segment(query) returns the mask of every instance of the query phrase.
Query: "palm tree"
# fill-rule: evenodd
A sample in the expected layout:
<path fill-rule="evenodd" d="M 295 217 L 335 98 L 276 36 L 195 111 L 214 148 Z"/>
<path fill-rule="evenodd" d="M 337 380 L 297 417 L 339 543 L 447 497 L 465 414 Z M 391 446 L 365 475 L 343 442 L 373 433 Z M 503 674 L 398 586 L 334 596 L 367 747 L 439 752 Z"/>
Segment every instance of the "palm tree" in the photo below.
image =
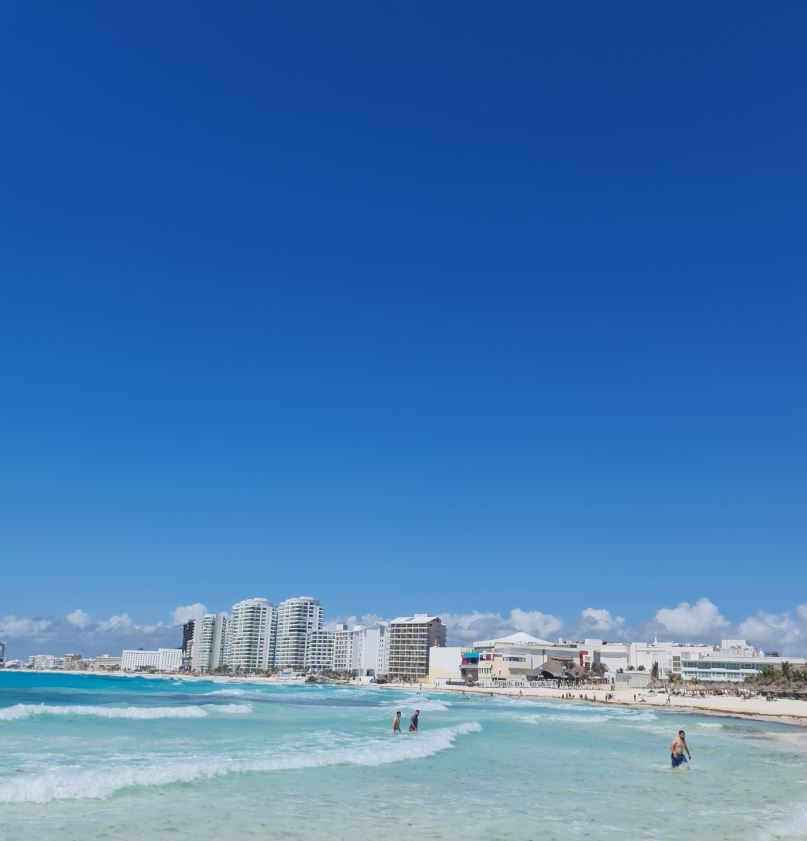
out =
<path fill-rule="evenodd" d="M 793 670 L 791 665 L 788 661 L 784 661 L 781 665 L 781 670 L 782 676 L 786 682 L 790 682 L 793 675 Z"/>
<path fill-rule="evenodd" d="M 777 675 L 777 671 L 772 665 L 765 664 L 759 674 L 759 681 L 762 683 L 772 683 L 776 681 Z"/>

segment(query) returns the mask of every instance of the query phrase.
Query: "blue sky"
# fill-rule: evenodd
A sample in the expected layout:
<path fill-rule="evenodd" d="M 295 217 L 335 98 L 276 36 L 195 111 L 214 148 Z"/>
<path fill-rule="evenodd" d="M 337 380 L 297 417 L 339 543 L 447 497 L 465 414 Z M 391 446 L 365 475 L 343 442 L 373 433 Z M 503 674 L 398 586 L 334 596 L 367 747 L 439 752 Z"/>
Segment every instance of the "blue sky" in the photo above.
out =
<path fill-rule="evenodd" d="M 6 5 L 0 35 L 3 80 L 0 374 L 0 631 L 22 648 L 41 622 L 101 634 L 110 617 L 127 617 L 133 630 L 169 626 L 175 607 L 200 603 L 219 610 L 246 596 L 319 595 L 330 616 L 438 611 L 454 615 L 544 631 L 585 626 L 582 610 L 609 611 L 604 634 L 649 627 L 683 602 L 695 636 L 734 630 L 756 616 L 759 642 L 795 645 L 807 636 L 807 586 L 805 194 L 804 9 L 791 4 L 686 3 L 663 12 L 645 6 L 510 4 L 309 5 L 296 9 L 253 3 L 87 4 Z M 79 608 L 93 620 L 70 624 L 63 618 Z"/>

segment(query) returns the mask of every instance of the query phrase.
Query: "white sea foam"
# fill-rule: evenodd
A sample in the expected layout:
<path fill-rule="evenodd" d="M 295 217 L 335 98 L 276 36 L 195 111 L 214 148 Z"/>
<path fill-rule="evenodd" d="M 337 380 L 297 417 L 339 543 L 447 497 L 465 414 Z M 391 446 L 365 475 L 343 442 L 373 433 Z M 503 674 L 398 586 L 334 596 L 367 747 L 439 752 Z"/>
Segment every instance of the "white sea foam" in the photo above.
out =
<path fill-rule="evenodd" d="M 451 702 L 415 696 L 394 700 L 385 700 L 381 705 L 387 707 L 404 708 L 416 708 L 422 711 L 447 711 L 451 705 Z"/>
<path fill-rule="evenodd" d="M 790 813 L 771 822 L 759 835 L 760 841 L 778 841 L 778 839 L 802 839 L 807 838 L 807 803 L 800 803 Z"/>
<path fill-rule="evenodd" d="M 216 690 L 205 693 L 206 696 L 245 696 L 249 693 L 242 689 L 222 689 L 220 690 Z"/>
<path fill-rule="evenodd" d="M 540 712 L 534 712 L 512 716 L 517 720 L 532 724 L 558 722 L 569 722 L 579 724 L 597 724 L 603 722 L 622 722 L 627 723 L 653 721 L 657 719 L 656 715 L 649 711 L 643 711 L 636 713 L 631 712 L 627 713 L 616 710 L 603 711 L 586 708 L 574 713 L 564 712 L 555 712 L 551 714 Z"/>
<path fill-rule="evenodd" d="M 137 786 L 161 786 L 244 772 L 261 773 L 339 765 L 375 766 L 404 761 L 423 759 L 452 747 L 458 736 L 481 731 L 481 725 L 476 722 L 468 722 L 455 726 L 422 732 L 414 736 L 404 735 L 364 740 L 353 739 L 348 743 L 334 748 L 279 752 L 242 758 L 213 756 L 188 760 L 168 760 L 155 754 L 146 765 L 116 765 L 82 769 L 49 767 L 40 772 L 11 776 L 0 779 L 0 802 L 48 802 L 53 800 L 105 798 L 122 789 Z"/>
<path fill-rule="evenodd" d="M 169 718 L 179 719 L 202 718 L 211 713 L 244 714 L 251 712 L 252 708 L 250 704 L 226 704 L 192 705 L 173 707 L 99 707 L 72 705 L 65 706 L 22 704 L 0 709 L 0 721 L 10 721 L 28 718 L 35 716 L 82 716 L 112 719 L 136 719 L 149 720 Z"/>
<path fill-rule="evenodd" d="M 717 729 L 723 728 L 723 724 L 716 722 L 697 722 L 697 727 Z"/>

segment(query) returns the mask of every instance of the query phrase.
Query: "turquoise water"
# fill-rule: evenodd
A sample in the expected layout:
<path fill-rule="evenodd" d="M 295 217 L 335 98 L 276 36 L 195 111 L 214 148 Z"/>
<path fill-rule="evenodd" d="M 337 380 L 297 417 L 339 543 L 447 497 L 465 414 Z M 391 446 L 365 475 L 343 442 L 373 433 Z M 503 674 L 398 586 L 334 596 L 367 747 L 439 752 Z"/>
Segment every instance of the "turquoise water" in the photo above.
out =
<path fill-rule="evenodd" d="M 354 687 L 280 686 L 115 677 L 0 673 L 0 837 L 5 841 L 70 841 L 166 839 L 357 839 L 391 832 L 395 839 L 669 839 L 807 839 L 807 733 L 797 727 L 664 711 Z M 685 770 L 670 770 L 668 744 L 679 727 L 686 727 L 695 761 Z M 402 709 L 405 724 L 416 706 L 422 709 L 420 733 L 394 736 L 388 731 L 395 709 Z"/>

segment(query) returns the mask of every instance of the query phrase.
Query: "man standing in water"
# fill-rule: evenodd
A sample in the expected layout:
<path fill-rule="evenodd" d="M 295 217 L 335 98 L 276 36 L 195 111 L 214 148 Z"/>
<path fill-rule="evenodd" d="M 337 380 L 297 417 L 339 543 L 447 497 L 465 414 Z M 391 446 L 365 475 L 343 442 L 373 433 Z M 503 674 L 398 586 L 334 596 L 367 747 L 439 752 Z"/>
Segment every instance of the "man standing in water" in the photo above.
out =
<path fill-rule="evenodd" d="M 418 728 L 419 718 L 419 709 L 416 709 L 410 720 L 409 732 L 417 732 Z"/>
<path fill-rule="evenodd" d="M 400 734 L 401 711 L 397 711 L 395 716 L 393 720 L 392 727 L 393 734 Z"/>
<path fill-rule="evenodd" d="M 679 730 L 678 735 L 673 741 L 670 746 L 672 767 L 676 768 L 687 762 L 687 759 L 684 755 L 685 751 L 687 756 L 691 761 L 691 754 L 687 744 L 684 730 Z"/>

